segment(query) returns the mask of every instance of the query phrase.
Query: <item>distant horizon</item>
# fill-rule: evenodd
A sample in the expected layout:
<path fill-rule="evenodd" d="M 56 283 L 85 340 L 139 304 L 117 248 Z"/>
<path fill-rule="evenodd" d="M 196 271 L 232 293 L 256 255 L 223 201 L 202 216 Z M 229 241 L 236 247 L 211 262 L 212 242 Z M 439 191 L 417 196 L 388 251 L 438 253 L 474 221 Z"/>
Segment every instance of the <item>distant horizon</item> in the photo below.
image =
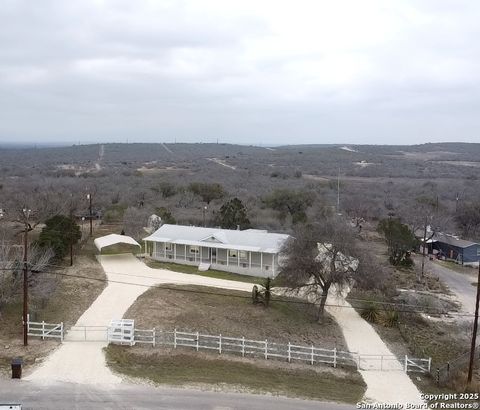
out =
<path fill-rule="evenodd" d="M 65 143 L 55 142 L 0 142 L 0 149 L 29 148 L 57 148 L 81 146 L 86 146 L 108 144 L 128 145 L 141 144 L 167 144 L 171 145 L 180 144 L 197 144 L 249 146 L 271 148 L 277 147 L 300 146 L 323 146 L 327 147 L 346 146 L 403 146 L 407 147 L 412 146 L 418 146 L 440 144 L 480 144 L 480 142 L 454 141 L 445 141 L 427 142 L 414 144 L 390 143 L 329 143 L 306 143 L 284 144 L 273 144 L 237 143 L 217 141 L 199 141 L 195 142 L 187 141 L 178 141 L 174 142 L 164 141 L 131 141 L 127 142 L 115 141 L 85 142 L 76 142 Z"/>

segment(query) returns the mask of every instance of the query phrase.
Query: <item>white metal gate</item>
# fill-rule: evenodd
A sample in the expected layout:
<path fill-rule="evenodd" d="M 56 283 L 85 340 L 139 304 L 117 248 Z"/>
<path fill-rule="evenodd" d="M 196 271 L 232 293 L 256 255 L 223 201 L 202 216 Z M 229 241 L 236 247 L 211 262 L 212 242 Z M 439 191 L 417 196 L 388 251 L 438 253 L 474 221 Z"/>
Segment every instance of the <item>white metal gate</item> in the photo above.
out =
<path fill-rule="evenodd" d="M 118 320 L 112 320 L 108 329 L 108 342 L 111 343 L 127 344 L 133 346 L 135 342 L 134 337 L 135 335 L 134 320 L 130 319 L 122 319 Z"/>
<path fill-rule="evenodd" d="M 88 326 L 76 325 L 69 328 L 66 332 L 65 337 L 65 341 L 77 341 L 100 342 L 108 342 L 108 326 Z"/>
<path fill-rule="evenodd" d="M 371 355 L 359 354 L 357 358 L 357 366 L 359 370 L 395 371 L 414 372 L 429 373 L 431 366 L 431 358 L 427 359 L 413 358 L 406 355 L 403 360 L 393 355 Z"/>

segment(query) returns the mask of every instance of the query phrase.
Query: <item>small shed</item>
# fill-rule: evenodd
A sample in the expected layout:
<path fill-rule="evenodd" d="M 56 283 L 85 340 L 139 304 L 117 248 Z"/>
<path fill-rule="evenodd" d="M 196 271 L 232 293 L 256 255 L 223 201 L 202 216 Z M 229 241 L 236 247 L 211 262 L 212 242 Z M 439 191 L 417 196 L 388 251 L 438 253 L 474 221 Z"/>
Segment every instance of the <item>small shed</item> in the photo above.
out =
<path fill-rule="evenodd" d="M 94 241 L 95 247 L 101 252 L 102 248 L 113 245 L 118 244 L 122 244 L 120 243 L 127 244 L 137 246 L 141 249 L 141 245 L 131 237 L 125 235 L 112 234 L 97 238 Z"/>

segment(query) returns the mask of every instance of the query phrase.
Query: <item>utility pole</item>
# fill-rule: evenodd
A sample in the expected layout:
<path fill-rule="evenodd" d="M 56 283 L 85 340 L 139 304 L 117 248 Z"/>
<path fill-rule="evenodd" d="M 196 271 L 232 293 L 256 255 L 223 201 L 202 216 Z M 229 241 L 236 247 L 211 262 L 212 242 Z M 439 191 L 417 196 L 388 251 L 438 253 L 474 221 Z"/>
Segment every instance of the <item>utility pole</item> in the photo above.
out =
<path fill-rule="evenodd" d="M 467 381 L 467 387 L 471 385 L 472 379 L 474 363 L 475 356 L 476 340 L 478 324 L 479 309 L 480 293 L 480 259 L 479 261 L 478 275 L 477 282 L 477 287 L 476 302 L 474 322 L 472 337 L 470 356 L 469 367 Z"/>
<path fill-rule="evenodd" d="M 90 236 L 93 236 L 93 228 L 92 211 L 92 196 L 90 192 L 88 195 L 87 193 L 87 199 L 89 199 L 89 211 L 90 229 Z"/>
<path fill-rule="evenodd" d="M 340 183 L 339 178 L 340 168 L 338 169 L 337 180 L 337 214 L 339 214 L 340 210 L 339 211 L 340 199 Z"/>
<path fill-rule="evenodd" d="M 74 220 L 72 210 L 70 213 L 70 266 L 73 266 L 73 226 Z"/>
<path fill-rule="evenodd" d="M 206 227 L 206 216 L 207 206 L 205 206 L 202 208 L 203 214 L 203 226 Z"/>
<path fill-rule="evenodd" d="M 427 234 L 427 226 L 428 218 L 426 215 L 424 225 L 423 245 L 422 259 L 421 276 L 423 279 L 424 275 L 425 259 L 426 248 Z"/>
<path fill-rule="evenodd" d="M 23 275 L 23 332 L 24 346 L 28 346 L 28 237 L 29 225 L 28 221 L 30 214 L 31 210 L 27 209 L 23 209 L 24 229 L 24 255 L 23 260 L 24 264 Z"/>

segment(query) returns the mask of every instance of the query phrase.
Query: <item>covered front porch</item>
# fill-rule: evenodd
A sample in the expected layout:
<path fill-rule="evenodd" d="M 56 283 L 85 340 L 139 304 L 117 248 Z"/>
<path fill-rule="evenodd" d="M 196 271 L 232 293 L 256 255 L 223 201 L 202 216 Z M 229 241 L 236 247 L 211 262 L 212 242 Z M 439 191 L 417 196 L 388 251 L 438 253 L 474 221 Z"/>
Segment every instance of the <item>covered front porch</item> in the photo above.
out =
<path fill-rule="evenodd" d="M 173 262 L 192 265 L 208 264 L 214 269 L 249 275 L 253 275 L 263 277 L 274 277 L 277 273 L 278 260 L 274 253 L 261 252 L 244 249 L 236 249 L 226 248 L 225 245 L 213 246 L 205 246 L 164 242 L 149 242 L 147 254 L 156 260 Z"/>

